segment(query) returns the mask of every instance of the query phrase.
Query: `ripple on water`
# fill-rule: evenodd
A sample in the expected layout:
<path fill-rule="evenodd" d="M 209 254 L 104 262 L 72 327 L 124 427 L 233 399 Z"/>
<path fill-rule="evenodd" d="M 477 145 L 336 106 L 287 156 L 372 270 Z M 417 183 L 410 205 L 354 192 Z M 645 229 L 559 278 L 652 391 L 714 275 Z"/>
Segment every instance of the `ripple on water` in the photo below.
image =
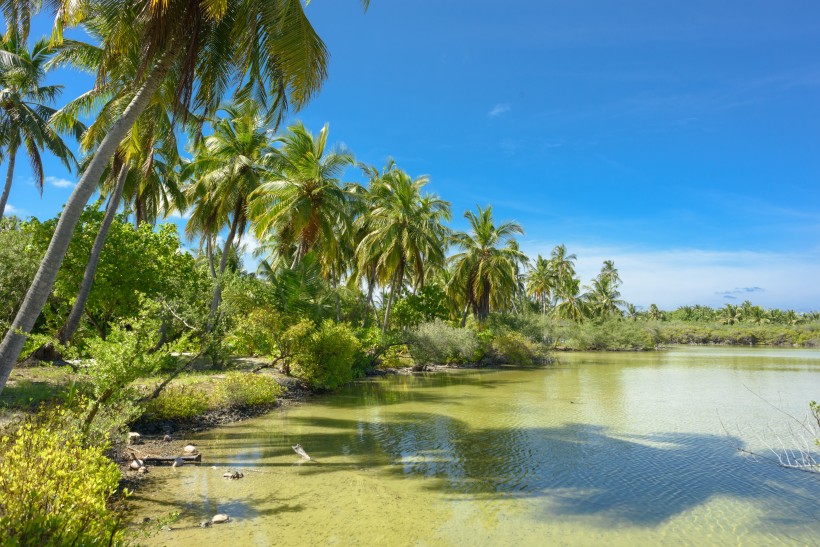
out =
<path fill-rule="evenodd" d="M 311 404 L 203 434 L 196 442 L 218 469 L 185 467 L 179 474 L 160 469 L 154 474 L 155 490 L 138 494 L 139 517 L 182 509 L 181 526 L 199 521 L 219 511 L 236 517 L 229 526 L 204 530 L 180 530 L 154 539 L 155 543 L 230 542 L 236 545 L 296 542 L 300 544 L 496 544 L 500 542 L 627 545 L 667 543 L 763 545 L 815 540 L 820 534 L 816 510 L 820 481 L 739 456 L 735 445 L 753 442 L 742 426 L 729 438 L 721 425 L 776 421 L 778 412 L 750 395 L 737 378 L 765 374 L 761 397 L 788 402 L 787 412 L 799 413 L 820 383 L 820 367 L 802 366 L 792 351 L 782 371 L 767 353 L 765 367 L 755 358 L 746 370 L 731 351 L 725 362 L 711 349 L 707 359 L 692 350 L 676 354 L 604 356 L 585 364 L 582 354 L 554 369 L 460 373 L 380 380 L 359 384 Z M 301 464 L 289 446 L 299 441 L 321 464 Z M 247 471 L 244 481 L 224 481 L 220 476 L 226 467 Z M 820 357 L 805 357 L 817 366 Z"/>

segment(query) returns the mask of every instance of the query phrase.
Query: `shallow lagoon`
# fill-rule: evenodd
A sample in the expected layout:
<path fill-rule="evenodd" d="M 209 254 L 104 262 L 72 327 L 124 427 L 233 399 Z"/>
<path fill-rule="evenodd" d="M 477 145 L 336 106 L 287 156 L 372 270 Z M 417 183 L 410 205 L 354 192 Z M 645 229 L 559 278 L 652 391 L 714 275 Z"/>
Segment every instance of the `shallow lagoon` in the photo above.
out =
<path fill-rule="evenodd" d="M 152 469 L 150 482 L 135 495 L 136 517 L 157 517 L 175 510 L 181 514 L 174 531 L 157 533 L 148 543 L 174 545 L 364 544 L 489 545 L 502 543 L 587 545 L 598 544 L 814 544 L 820 535 L 820 478 L 741 456 L 735 446 L 759 451 L 794 438 L 794 428 L 782 411 L 804 418 L 809 400 L 820 398 L 820 351 L 684 347 L 661 352 L 559 354 L 559 363 L 546 368 L 448 372 L 409 377 L 399 376 L 363 381 L 307 404 L 204 433 L 194 439 L 204 455 L 201 467 Z M 216 513 L 229 513 L 232 522 L 204 530 L 194 526 Z M 319 463 L 301 462 L 289 447 L 299 442 Z M 243 470 L 246 478 L 232 482 L 221 478 L 226 470 Z"/>

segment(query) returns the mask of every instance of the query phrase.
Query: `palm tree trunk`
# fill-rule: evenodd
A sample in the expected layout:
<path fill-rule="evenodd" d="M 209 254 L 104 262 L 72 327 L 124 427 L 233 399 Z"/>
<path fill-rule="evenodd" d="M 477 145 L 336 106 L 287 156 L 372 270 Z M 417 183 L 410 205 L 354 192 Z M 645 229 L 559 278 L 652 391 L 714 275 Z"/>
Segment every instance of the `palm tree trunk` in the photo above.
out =
<path fill-rule="evenodd" d="M 212 278 L 214 279 L 217 277 L 214 262 L 213 243 L 210 235 L 207 235 L 206 240 L 206 253 L 209 267 Z"/>
<path fill-rule="evenodd" d="M 89 260 L 86 267 L 78 295 L 66 322 L 59 334 L 59 340 L 61 344 L 65 344 L 72 338 L 78 327 L 90 293 L 101 253 L 111 225 L 116 215 L 129 169 L 126 162 L 120 170 L 116 184 L 110 196 L 103 221 L 93 244 Z"/>
<path fill-rule="evenodd" d="M 6 333 L 0 346 L 0 393 L 4 387 L 22 349 L 28 334 L 39 316 L 52 289 L 77 223 L 86 204 L 96 188 L 105 168 L 122 140 L 146 107 L 170 68 L 177 52 L 170 49 L 151 70 L 123 114 L 111 127 L 65 205 L 48 248 L 32 283 L 10 329 Z"/>
<path fill-rule="evenodd" d="M 3 218 L 5 209 L 11 189 L 16 159 L 17 147 L 12 147 L 8 151 L 9 157 L 9 161 L 5 185 L 1 196 L 0 197 L 0 219 Z"/>
<path fill-rule="evenodd" d="M 361 327 L 363 328 L 366 326 L 368 315 L 369 310 L 373 300 L 373 294 L 375 286 L 375 274 L 368 277 L 368 292 L 367 297 L 365 303 L 365 308 L 362 321 Z"/>
<path fill-rule="evenodd" d="M 467 319 L 469 313 L 470 303 L 468 302 L 465 306 L 464 313 L 463 311 L 461 322 L 461 328 L 465 328 Z"/>
<path fill-rule="evenodd" d="M 220 261 L 219 274 L 217 278 L 211 305 L 210 310 L 209 318 L 206 331 L 210 333 L 213 329 L 215 316 L 218 308 L 221 302 L 222 288 L 222 277 L 226 269 L 228 259 L 239 222 L 239 218 L 241 214 L 242 202 L 238 201 L 235 209 L 228 236 L 225 243 Z"/>
<path fill-rule="evenodd" d="M 393 284 L 391 288 L 391 292 L 385 312 L 385 316 L 383 325 L 382 332 L 386 332 L 389 322 L 390 313 L 397 291 L 397 287 L 399 291 L 403 283 L 404 271 L 404 261 L 401 261 Z"/>

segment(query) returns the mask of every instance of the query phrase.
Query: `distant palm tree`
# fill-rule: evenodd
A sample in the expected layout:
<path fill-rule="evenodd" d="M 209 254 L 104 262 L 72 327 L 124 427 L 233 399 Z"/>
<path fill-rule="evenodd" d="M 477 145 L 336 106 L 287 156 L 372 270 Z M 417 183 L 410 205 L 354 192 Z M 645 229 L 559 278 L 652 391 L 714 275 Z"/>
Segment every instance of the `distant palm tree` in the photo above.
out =
<path fill-rule="evenodd" d="M 571 277 L 563 279 L 557 288 L 557 295 L 560 301 L 553 310 L 553 314 L 558 318 L 581 322 L 588 313 L 588 307 L 586 301 L 581 293 L 580 280 L 576 278 Z"/>
<path fill-rule="evenodd" d="M 598 277 L 594 279 L 588 288 L 588 292 L 584 295 L 584 299 L 588 305 L 590 313 L 597 317 L 604 317 L 618 315 L 622 313 L 619 307 L 626 304 L 624 300 L 620 299 L 621 293 L 617 290 L 612 277 L 603 272 Z"/>
<path fill-rule="evenodd" d="M 389 324 L 390 312 L 395 299 L 402 289 L 410 268 L 416 275 L 416 289 L 423 287 L 426 273 L 429 267 L 436 265 L 440 268 L 444 263 L 448 232 L 442 222 L 450 219 L 449 204 L 436 196 L 422 193 L 422 188 L 430 181 L 424 176 L 413 179 L 406 172 L 394 167 L 374 182 L 370 190 L 370 201 L 372 208 L 367 214 L 360 217 L 358 221 L 367 231 L 359 243 L 356 252 L 362 270 L 372 264 L 380 281 L 391 286 L 391 292 L 386 306 L 382 330 L 386 331 Z"/>
<path fill-rule="evenodd" d="M 268 163 L 273 152 L 268 137 L 270 119 L 256 101 L 247 99 L 223 107 L 226 116 L 213 122 L 214 133 L 207 137 L 196 150 L 195 158 L 186 166 L 185 173 L 191 175 L 193 182 L 187 190 L 188 200 L 192 204 L 191 217 L 186 226 L 186 232 L 190 238 L 201 233 L 210 242 L 225 225 L 229 229 L 222 251 L 217 278 L 210 310 L 209 332 L 221 300 L 222 290 L 222 276 L 225 271 L 235 243 L 240 241 L 248 223 L 249 201 L 270 174 Z"/>
<path fill-rule="evenodd" d="M 742 308 L 731 304 L 726 304 L 726 306 L 719 311 L 718 321 L 722 324 L 733 325 L 742 321 L 743 317 Z"/>
<path fill-rule="evenodd" d="M 488 317 L 491 308 L 501 308 L 505 302 L 509 302 L 518 289 L 518 273 L 519 265 L 526 261 L 526 257 L 518 248 L 514 239 L 516 234 L 524 234 L 523 228 L 516 222 L 506 222 L 496 226 L 492 214 L 492 206 L 485 208 L 477 207 L 477 213 L 468 210 L 465 215 L 471 227 L 470 233 L 458 232 L 453 235 L 452 242 L 462 250 L 449 258 L 453 271 L 450 283 L 459 288 L 465 296 L 466 307 L 461 322 L 462 326 L 466 325 L 467 311 L 472 309 L 474 316 L 481 322 Z"/>
<path fill-rule="evenodd" d="M 552 265 L 552 269 L 555 275 L 557 284 L 559 285 L 564 283 L 575 275 L 574 263 L 577 258 L 575 254 L 567 254 L 566 248 L 564 244 L 558 244 L 552 251 L 550 260 Z"/>
<path fill-rule="evenodd" d="M 542 314 L 546 314 L 547 304 L 554 291 L 555 277 L 551 261 L 544 258 L 539 254 L 533 267 L 527 272 L 525 280 L 527 293 L 537 301 L 540 305 Z"/>
<path fill-rule="evenodd" d="M 646 315 L 648 319 L 652 320 L 659 321 L 663 320 L 663 314 L 660 310 L 657 305 L 653 303 L 650 305 Z"/>
<path fill-rule="evenodd" d="M 0 199 L 0 218 L 3 217 L 12 185 L 18 149 L 23 145 L 29 157 L 36 187 L 42 192 L 45 178 L 40 150 L 45 149 L 53 154 L 69 169 L 76 164 L 74 156 L 49 121 L 55 110 L 49 107 L 61 93 L 62 86 L 43 86 L 42 82 L 46 74 L 46 64 L 55 51 L 46 38 L 36 41 L 30 52 L 19 35 L 12 33 L 0 38 L 0 144 L 8 161 L 6 180 Z M 82 124 L 76 123 L 70 127 L 77 137 L 83 129 Z"/>

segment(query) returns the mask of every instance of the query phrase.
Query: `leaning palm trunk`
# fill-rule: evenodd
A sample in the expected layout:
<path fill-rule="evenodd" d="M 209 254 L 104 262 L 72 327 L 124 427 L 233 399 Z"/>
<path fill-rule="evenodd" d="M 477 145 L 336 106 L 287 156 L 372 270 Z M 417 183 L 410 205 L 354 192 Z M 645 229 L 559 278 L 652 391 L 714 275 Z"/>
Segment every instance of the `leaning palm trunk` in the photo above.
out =
<path fill-rule="evenodd" d="M 52 289 L 77 223 L 86 204 L 93 193 L 107 165 L 123 138 L 146 107 L 170 68 L 176 53 L 166 53 L 150 72 L 121 117 L 111 127 L 65 205 L 50 243 L 42 262 L 10 329 L 6 333 L 0 346 L 0 393 L 4 387 L 22 349 L 28 334 L 39 316 Z"/>
<path fill-rule="evenodd" d="M 233 242 L 239 222 L 239 217 L 241 210 L 241 203 L 239 203 L 234 213 L 234 217 L 230 227 L 229 233 L 224 246 L 220 262 L 219 271 L 215 286 L 206 329 L 206 332 L 211 333 L 214 327 L 214 322 L 218 308 L 221 302 L 223 283 L 223 276 L 227 266 L 228 255 L 230 254 Z"/>
<path fill-rule="evenodd" d="M 11 189 L 16 158 L 17 148 L 12 146 L 8 152 L 9 156 L 9 161 L 6 182 L 2 194 L 0 197 L 0 219 L 3 218 L 5 209 Z"/>
<path fill-rule="evenodd" d="M 79 326 L 94 280 L 102 249 L 119 205 L 128 171 L 128 164 L 124 163 L 120 170 L 115 187 L 110 195 L 103 221 L 94 242 L 77 298 L 66 322 L 59 334 L 59 340 L 62 345 L 69 342 Z"/>

